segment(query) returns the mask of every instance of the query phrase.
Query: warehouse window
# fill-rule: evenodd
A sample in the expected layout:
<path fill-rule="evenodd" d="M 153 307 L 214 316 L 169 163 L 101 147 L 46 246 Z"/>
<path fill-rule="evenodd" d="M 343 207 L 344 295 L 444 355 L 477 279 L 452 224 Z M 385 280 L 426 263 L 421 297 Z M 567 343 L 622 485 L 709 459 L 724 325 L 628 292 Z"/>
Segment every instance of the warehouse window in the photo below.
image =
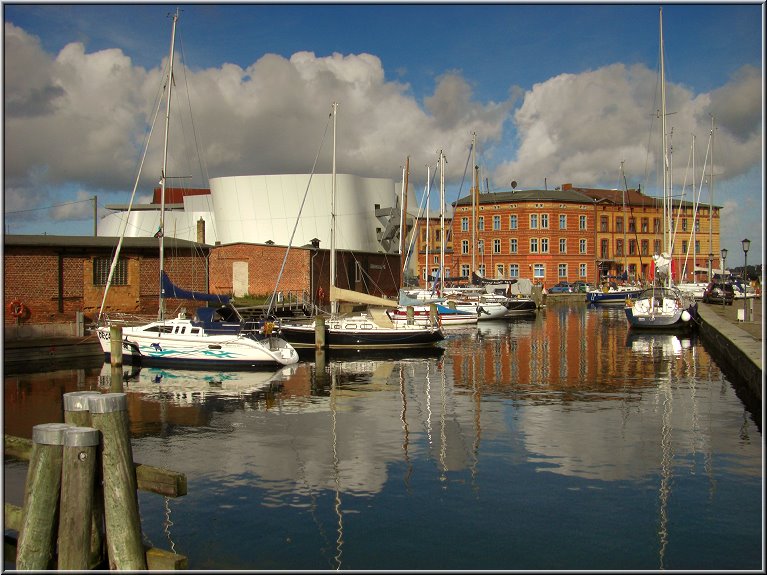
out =
<path fill-rule="evenodd" d="M 100 286 L 105 286 L 108 280 L 111 263 L 111 258 L 94 258 L 93 263 L 93 285 Z M 128 285 L 127 263 L 126 260 L 122 258 L 118 258 L 115 268 L 112 280 L 112 285 Z"/>

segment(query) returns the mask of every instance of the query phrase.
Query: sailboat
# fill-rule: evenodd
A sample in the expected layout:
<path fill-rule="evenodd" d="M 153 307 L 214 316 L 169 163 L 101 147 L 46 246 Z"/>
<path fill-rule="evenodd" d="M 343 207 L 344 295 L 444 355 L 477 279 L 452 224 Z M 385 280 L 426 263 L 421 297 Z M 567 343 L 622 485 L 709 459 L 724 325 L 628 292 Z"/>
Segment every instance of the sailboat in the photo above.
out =
<path fill-rule="evenodd" d="M 161 186 L 160 228 L 156 235 L 159 239 L 159 263 L 160 271 L 159 308 L 156 320 L 132 325 L 116 317 L 110 319 L 104 312 L 106 302 L 125 232 L 124 228 L 113 259 L 99 314 L 97 333 L 106 361 L 111 360 L 111 327 L 122 327 L 123 362 L 148 366 L 207 368 L 218 367 L 246 369 L 279 367 L 298 363 L 298 355 L 295 349 L 279 336 L 272 323 L 265 323 L 261 326 L 246 325 L 242 317 L 232 305 L 228 297 L 184 290 L 174 286 L 164 269 L 164 218 L 169 124 L 173 81 L 173 67 L 176 26 L 179 15 L 177 10 L 173 17 L 168 74 L 166 81 L 167 93 Z M 165 298 L 215 302 L 223 304 L 221 308 L 201 307 L 192 318 L 182 309 L 175 318 L 165 318 Z"/>
<path fill-rule="evenodd" d="M 337 287 L 335 233 L 336 159 L 336 132 L 337 102 L 332 105 L 333 129 L 333 150 L 331 218 L 330 279 L 330 293 L 331 315 L 325 321 L 325 346 L 329 351 L 359 350 L 408 349 L 430 347 L 445 339 L 441 328 L 436 321 L 426 325 L 417 325 L 411 322 L 396 326 L 385 313 L 385 308 L 396 307 L 396 302 Z M 306 323 L 282 323 L 279 328 L 280 335 L 297 349 L 316 349 L 317 317 Z M 369 306 L 368 311 L 349 314 L 339 314 L 339 301 L 345 301 Z"/>
<path fill-rule="evenodd" d="M 663 235 L 665 251 L 654 255 L 655 278 L 652 286 L 644 290 L 638 295 L 636 300 L 628 299 L 624 308 L 627 319 L 631 328 L 652 329 L 687 328 L 691 325 L 697 309 L 697 304 L 691 296 L 684 294 L 673 285 L 671 256 L 673 243 L 673 237 L 671 231 L 670 186 L 668 149 L 666 145 L 666 115 L 665 82 L 662 12 L 662 7 L 660 13 L 660 64 L 661 108 L 661 159 L 663 163 L 663 206 L 664 222 Z"/>

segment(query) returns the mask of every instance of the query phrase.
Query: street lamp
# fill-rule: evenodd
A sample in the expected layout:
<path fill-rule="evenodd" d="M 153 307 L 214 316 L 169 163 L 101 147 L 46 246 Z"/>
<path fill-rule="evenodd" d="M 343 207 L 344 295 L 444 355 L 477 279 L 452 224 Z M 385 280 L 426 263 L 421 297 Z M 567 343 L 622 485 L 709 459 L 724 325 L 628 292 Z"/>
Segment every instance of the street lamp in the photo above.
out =
<path fill-rule="evenodd" d="M 742 239 L 742 248 L 744 252 L 744 317 L 744 321 L 747 321 L 747 299 L 747 284 L 748 280 L 747 271 L 747 254 L 749 250 L 750 246 L 750 239 Z"/>
<path fill-rule="evenodd" d="M 726 278 L 726 259 L 728 251 L 726 248 L 722 248 L 721 250 L 722 266 L 722 280 L 724 281 Z"/>

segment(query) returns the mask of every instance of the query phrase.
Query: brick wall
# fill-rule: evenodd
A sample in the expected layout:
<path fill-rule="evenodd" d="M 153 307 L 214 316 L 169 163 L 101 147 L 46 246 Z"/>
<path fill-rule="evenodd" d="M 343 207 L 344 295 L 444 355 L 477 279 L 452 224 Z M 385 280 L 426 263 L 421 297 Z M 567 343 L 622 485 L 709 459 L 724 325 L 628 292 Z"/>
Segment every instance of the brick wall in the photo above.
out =
<path fill-rule="evenodd" d="M 273 246 L 241 243 L 213 247 L 210 256 L 210 292 L 229 295 L 234 293 L 234 274 L 233 269 L 235 261 L 247 263 L 247 294 L 254 296 L 263 296 L 271 294 L 275 289 L 276 281 L 281 269 L 286 250 L 285 246 Z M 290 248 L 278 289 L 284 291 L 296 291 L 307 290 L 310 283 L 310 268 L 311 250 L 300 248 Z"/>

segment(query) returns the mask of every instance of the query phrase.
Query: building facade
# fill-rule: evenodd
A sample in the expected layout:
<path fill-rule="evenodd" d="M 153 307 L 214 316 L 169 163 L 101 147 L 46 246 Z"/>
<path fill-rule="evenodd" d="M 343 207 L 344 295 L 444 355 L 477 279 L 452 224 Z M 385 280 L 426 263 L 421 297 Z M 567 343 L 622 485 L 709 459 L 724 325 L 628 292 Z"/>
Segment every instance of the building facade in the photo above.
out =
<path fill-rule="evenodd" d="M 671 226 L 664 226 L 663 205 L 661 199 L 643 195 L 640 190 L 613 190 L 578 188 L 566 184 L 554 190 L 510 191 L 469 195 L 455 202 L 453 218 L 445 221 L 446 232 L 442 232 L 437 219 L 431 217 L 427 236 L 425 221 L 418 221 L 418 274 L 420 285 L 424 285 L 426 274 L 434 276 L 439 268 L 440 243 L 445 238 L 445 281 L 456 284 L 469 282 L 473 270 L 485 277 L 509 279 L 525 278 L 548 287 L 560 281 L 598 283 L 609 276 L 624 277 L 630 281 L 651 281 L 653 274 L 653 254 L 662 253 L 665 243 L 672 243 L 673 280 L 690 282 L 708 278 L 709 265 L 715 270 L 721 268 L 719 233 L 719 206 L 698 205 L 696 211 L 692 202 L 675 202 L 671 214 Z"/>

